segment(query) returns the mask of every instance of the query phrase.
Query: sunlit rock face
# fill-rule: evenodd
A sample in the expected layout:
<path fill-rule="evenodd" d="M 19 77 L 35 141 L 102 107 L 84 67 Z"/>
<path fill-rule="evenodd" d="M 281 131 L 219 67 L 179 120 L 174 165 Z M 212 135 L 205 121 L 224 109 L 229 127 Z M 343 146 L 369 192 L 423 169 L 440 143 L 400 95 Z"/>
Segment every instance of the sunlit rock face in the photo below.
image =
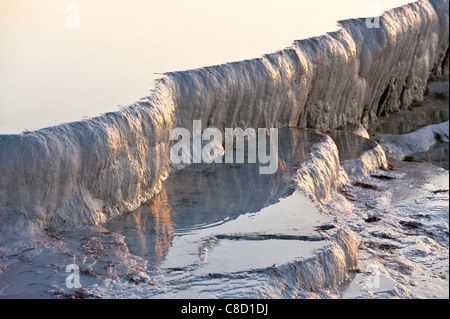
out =
<path fill-rule="evenodd" d="M 169 167 L 170 133 L 174 127 L 192 128 L 192 120 L 201 120 L 204 127 L 224 128 L 229 127 L 253 128 L 295 126 L 326 129 L 348 124 L 367 123 L 377 117 L 406 107 L 414 100 L 422 100 L 428 77 L 448 75 L 449 63 L 448 39 L 449 15 L 449 0 L 431 0 L 413 3 L 387 12 L 380 18 L 380 28 L 368 28 L 365 19 L 341 21 L 339 30 L 319 37 L 297 41 L 289 48 L 255 59 L 188 71 L 169 73 L 156 83 L 155 89 L 150 96 L 122 110 L 84 121 L 65 124 L 25 134 L 0 136 L 0 216 L 24 215 L 46 227 L 102 222 L 121 213 L 133 210 L 159 192 L 162 182 L 167 176 Z"/>
<path fill-rule="evenodd" d="M 430 74 L 439 75 L 448 74 L 448 1 L 429 1 L 412 4 L 386 12 L 381 18 L 379 28 L 367 28 L 365 19 L 340 21 L 340 30 L 318 37 L 297 41 L 289 48 L 261 58 L 185 72 L 170 73 L 165 81 L 171 83 L 177 98 L 177 122 L 184 127 L 188 125 L 191 118 L 201 118 L 203 122 L 213 126 L 229 125 L 233 126 L 264 127 L 287 125 L 297 125 L 321 129 L 334 128 L 344 124 L 366 122 L 383 114 L 409 105 L 413 99 L 421 100 Z"/>

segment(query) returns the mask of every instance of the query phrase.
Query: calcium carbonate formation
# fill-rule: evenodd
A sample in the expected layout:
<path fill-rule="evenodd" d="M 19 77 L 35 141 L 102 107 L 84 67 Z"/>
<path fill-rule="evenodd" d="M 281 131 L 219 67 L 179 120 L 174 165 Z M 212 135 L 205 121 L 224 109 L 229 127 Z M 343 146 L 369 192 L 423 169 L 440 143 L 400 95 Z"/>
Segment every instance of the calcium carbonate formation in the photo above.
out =
<path fill-rule="evenodd" d="M 69 123 L 22 134 L 0 136 L 0 217 L 4 219 L 23 216 L 38 223 L 43 227 L 99 223 L 119 214 L 130 211 L 152 198 L 160 190 L 160 184 L 169 174 L 170 133 L 176 126 L 192 130 L 193 120 L 201 120 L 203 127 L 228 128 L 262 128 L 298 126 L 323 130 L 348 124 L 367 123 L 384 114 L 405 108 L 414 100 L 422 100 L 428 77 L 449 75 L 449 0 L 423 0 L 391 10 L 381 16 L 379 28 L 366 25 L 366 19 L 354 19 L 339 22 L 339 30 L 318 37 L 297 41 L 289 48 L 255 59 L 181 72 L 168 73 L 158 81 L 151 95 L 120 111 L 78 122 Z M 334 171 L 328 170 L 327 176 L 309 173 L 303 176 L 303 183 L 314 178 L 314 193 L 325 197 L 336 178 L 337 166 Z M 329 146 L 330 153 L 321 156 L 317 161 L 330 160 L 337 162 L 335 147 Z"/>

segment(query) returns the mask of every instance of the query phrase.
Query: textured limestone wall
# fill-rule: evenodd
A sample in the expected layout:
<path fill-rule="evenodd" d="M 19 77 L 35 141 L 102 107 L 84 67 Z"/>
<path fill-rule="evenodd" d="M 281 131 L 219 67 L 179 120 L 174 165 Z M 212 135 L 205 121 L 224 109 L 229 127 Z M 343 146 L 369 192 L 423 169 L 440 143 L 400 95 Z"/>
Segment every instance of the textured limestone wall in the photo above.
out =
<path fill-rule="evenodd" d="M 339 30 L 322 36 L 295 42 L 290 48 L 255 59 L 181 72 L 169 73 L 158 82 L 152 95 L 123 110 L 84 121 L 65 124 L 33 132 L 0 136 L 0 219 L 21 215 L 40 222 L 43 227 L 101 222 L 112 216 L 134 209 L 157 193 L 162 180 L 168 175 L 169 133 L 175 127 L 191 128 L 193 120 L 202 120 L 203 126 L 223 127 L 270 127 L 297 126 L 324 129 L 355 123 L 366 123 L 378 116 L 406 107 L 414 100 L 421 100 L 429 76 L 443 76 L 449 73 L 449 0 L 430 0 L 416 2 L 387 12 L 381 17 L 380 28 L 367 28 L 364 19 L 341 21 Z"/>

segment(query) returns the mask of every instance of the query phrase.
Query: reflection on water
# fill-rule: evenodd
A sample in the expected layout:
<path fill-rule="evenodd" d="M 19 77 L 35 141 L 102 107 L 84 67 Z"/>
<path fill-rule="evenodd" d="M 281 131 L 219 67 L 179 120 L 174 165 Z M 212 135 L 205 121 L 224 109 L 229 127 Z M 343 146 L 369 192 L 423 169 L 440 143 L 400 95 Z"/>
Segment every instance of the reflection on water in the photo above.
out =
<path fill-rule="evenodd" d="M 352 131 L 342 130 L 331 130 L 326 133 L 333 139 L 338 149 L 340 161 L 350 160 L 358 158 L 360 156 L 365 152 L 377 146 L 376 142 L 365 138 L 353 133 Z"/>
<path fill-rule="evenodd" d="M 104 226 L 110 230 L 124 235 L 128 247 L 132 253 L 142 256 L 153 263 L 157 263 L 163 260 L 169 249 L 174 236 L 181 236 L 194 233 L 203 228 L 213 227 L 234 219 L 243 214 L 259 212 L 263 208 L 276 203 L 281 199 L 292 194 L 294 190 L 291 179 L 296 167 L 307 158 L 311 146 L 321 138 L 315 131 L 296 129 L 279 129 L 279 170 L 273 175 L 260 175 L 258 164 L 194 164 L 172 175 L 164 182 L 162 190 L 149 205 L 141 207 L 134 212 L 111 220 Z"/>
<path fill-rule="evenodd" d="M 174 235 L 174 226 L 171 215 L 171 211 L 172 207 L 168 202 L 167 195 L 165 189 L 163 189 L 158 197 L 153 201 L 152 210 L 152 215 L 155 225 L 156 242 L 155 245 L 155 255 L 157 260 L 161 261 L 166 254 Z M 143 249 L 146 249 L 145 244 L 145 233 L 141 230 L 140 238 L 142 241 Z M 145 214 L 136 214 L 136 216 L 145 216 Z M 140 229 L 140 222 L 138 226 Z"/>

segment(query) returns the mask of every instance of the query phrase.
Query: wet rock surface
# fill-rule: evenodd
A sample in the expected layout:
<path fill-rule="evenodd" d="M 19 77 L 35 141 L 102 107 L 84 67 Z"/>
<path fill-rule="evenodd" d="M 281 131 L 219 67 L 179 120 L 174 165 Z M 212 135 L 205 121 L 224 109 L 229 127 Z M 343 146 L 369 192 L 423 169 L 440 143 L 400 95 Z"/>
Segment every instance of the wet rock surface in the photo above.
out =
<path fill-rule="evenodd" d="M 164 182 L 161 192 L 149 203 L 130 213 L 114 218 L 100 226 L 80 226 L 53 236 L 48 242 L 46 236 L 27 244 L 25 250 L 5 251 L 2 255 L 5 265 L 0 280 L 5 285 L 2 290 L 3 296 L 49 297 L 156 297 L 256 297 L 295 296 L 301 288 L 313 289 L 341 283 L 348 278 L 348 270 L 357 266 L 356 240 L 348 230 L 336 227 L 333 218 L 323 213 L 305 193 L 297 189 L 292 177 L 302 165 L 313 157 L 312 150 L 331 143 L 330 139 L 314 130 L 293 128 L 279 129 L 279 168 L 276 174 L 260 175 L 258 164 L 193 164 L 173 174 Z M 65 286 L 65 268 L 69 264 L 79 265 L 83 294 L 73 292 Z M 30 292 L 25 289 L 30 285 L 38 287 Z M 35 269 L 42 269 L 42 274 L 33 273 Z M 13 280 L 22 282 L 20 286 L 15 285 Z M 292 276 L 298 279 L 290 282 Z M 318 266 L 323 272 L 317 271 Z"/>

